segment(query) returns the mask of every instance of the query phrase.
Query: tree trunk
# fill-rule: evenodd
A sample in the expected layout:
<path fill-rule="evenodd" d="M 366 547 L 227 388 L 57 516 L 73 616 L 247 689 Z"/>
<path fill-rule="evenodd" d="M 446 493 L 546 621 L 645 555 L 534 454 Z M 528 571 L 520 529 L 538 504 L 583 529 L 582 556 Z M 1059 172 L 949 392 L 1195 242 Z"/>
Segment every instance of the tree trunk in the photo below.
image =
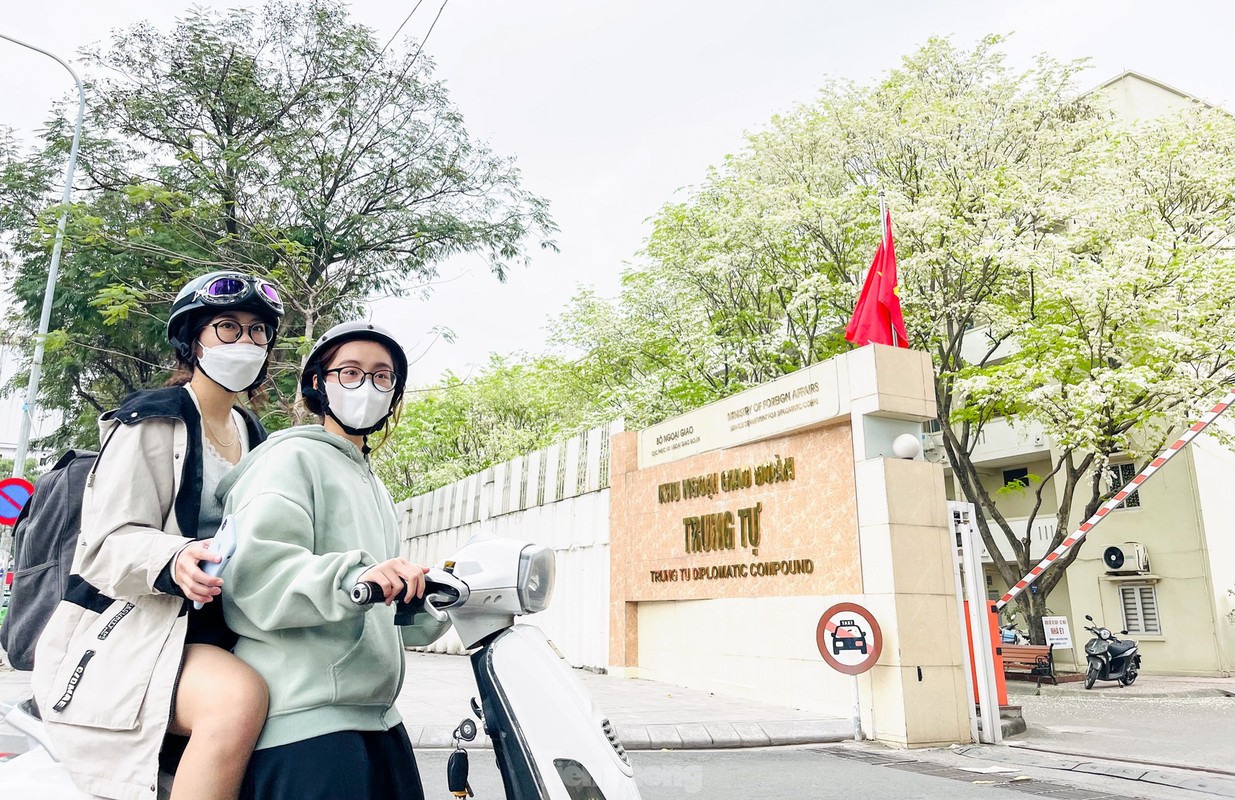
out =
<path fill-rule="evenodd" d="M 303 403 L 299 402 L 302 398 L 298 379 L 297 385 L 296 400 L 293 404 L 291 416 L 293 425 L 304 424 L 309 418 L 309 414 Z M 314 309 L 305 309 L 304 316 L 304 326 L 303 331 L 304 339 L 311 347 L 315 337 L 316 316 Z M 301 358 L 298 374 L 303 374 L 308 357 L 307 351 L 305 356 Z"/>
<path fill-rule="evenodd" d="M 1033 585 L 1021 596 L 1027 598 L 1028 609 L 1026 613 L 1027 634 L 1032 644 L 1039 645 L 1046 644 L 1042 617 L 1049 614 L 1046 602 L 1047 594 L 1032 591 Z"/>

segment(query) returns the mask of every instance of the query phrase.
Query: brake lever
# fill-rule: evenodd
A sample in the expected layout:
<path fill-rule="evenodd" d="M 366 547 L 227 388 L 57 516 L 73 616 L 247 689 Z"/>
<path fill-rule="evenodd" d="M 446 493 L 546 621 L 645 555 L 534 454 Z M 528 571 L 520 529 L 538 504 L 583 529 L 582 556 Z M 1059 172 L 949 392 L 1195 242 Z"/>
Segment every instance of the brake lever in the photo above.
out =
<path fill-rule="evenodd" d="M 448 622 L 448 616 L 445 611 L 438 609 L 434 604 L 434 600 L 440 600 L 449 603 L 457 599 L 440 592 L 437 592 L 423 596 L 423 607 L 426 613 L 439 622 Z"/>

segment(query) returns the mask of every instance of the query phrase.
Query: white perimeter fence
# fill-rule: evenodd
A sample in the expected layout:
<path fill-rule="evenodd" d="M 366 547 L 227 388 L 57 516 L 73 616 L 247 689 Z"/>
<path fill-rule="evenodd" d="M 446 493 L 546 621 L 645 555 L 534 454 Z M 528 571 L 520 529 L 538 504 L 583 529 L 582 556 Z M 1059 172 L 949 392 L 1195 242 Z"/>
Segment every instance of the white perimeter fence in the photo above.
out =
<path fill-rule="evenodd" d="M 544 612 L 520 620 L 539 625 L 573 666 L 599 669 L 607 666 L 609 626 L 609 452 L 611 435 L 624 430 L 620 419 L 568 440 L 491 467 L 485 471 L 398 504 L 404 545 L 403 553 L 411 562 L 432 565 L 452 556 L 470 537 L 481 531 L 552 547 L 556 556 L 556 582 L 550 607 Z M 453 630 L 428 649 L 437 652 L 464 653 L 461 643 Z"/>

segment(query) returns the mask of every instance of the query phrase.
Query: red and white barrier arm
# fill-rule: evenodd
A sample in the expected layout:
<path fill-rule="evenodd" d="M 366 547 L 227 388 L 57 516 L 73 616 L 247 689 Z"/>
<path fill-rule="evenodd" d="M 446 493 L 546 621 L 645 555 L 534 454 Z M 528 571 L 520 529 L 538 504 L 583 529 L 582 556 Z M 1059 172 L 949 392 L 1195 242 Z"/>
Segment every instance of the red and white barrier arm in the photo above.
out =
<path fill-rule="evenodd" d="M 1071 535 L 1019 581 L 995 604 L 995 611 L 1000 610 L 1022 592 L 1059 558 L 1085 538 L 1087 534 L 1113 510 L 1121 505 L 1125 499 L 1207 427 L 1235 401 L 1235 391 L 1231 391 L 1217 404 L 1188 429 L 1185 433 L 1152 461 L 1126 485 L 1105 503 Z"/>

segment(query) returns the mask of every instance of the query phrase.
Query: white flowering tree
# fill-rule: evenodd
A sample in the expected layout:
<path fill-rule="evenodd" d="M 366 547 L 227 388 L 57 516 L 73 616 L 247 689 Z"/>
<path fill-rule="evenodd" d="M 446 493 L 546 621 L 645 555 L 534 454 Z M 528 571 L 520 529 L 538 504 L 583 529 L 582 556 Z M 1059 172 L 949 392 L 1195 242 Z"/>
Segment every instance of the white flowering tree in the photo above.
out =
<path fill-rule="evenodd" d="M 665 207 L 657 217 L 642 264 L 628 271 L 624 292 L 616 301 L 582 296 L 558 324 L 559 338 L 581 349 L 581 369 L 599 388 L 595 395 L 640 425 L 832 356 L 847 346 L 840 337 L 879 236 L 876 193 L 882 189 L 893 212 L 903 303 L 913 344 L 933 355 L 943 446 L 961 492 L 980 509 L 979 530 L 1000 574 L 1010 585 L 1031 568 L 1030 533 L 1044 515 L 1056 520 L 1055 546 L 1110 495 L 1105 464 L 1114 453 L 1145 462 L 1230 380 L 1235 277 L 1235 125 L 1227 114 L 1203 107 L 1139 125 L 1115 120 L 1098 98 L 1079 97 L 1075 85 L 1082 63 L 1060 64 L 1044 58 L 1024 74 L 1012 71 L 1001 58 L 999 37 L 988 37 L 968 52 L 934 39 L 875 86 L 828 85 L 814 102 L 772 119 L 685 200 Z M 1013 527 L 980 477 L 973 455 L 986 426 L 1000 419 L 1040 425 L 1052 442 L 1050 473 L 1028 482 L 1032 512 Z M 1079 549 L 1038 580 L 1038 593 L 1018 598 L 1038 642 L 1046 599 Z"/>

